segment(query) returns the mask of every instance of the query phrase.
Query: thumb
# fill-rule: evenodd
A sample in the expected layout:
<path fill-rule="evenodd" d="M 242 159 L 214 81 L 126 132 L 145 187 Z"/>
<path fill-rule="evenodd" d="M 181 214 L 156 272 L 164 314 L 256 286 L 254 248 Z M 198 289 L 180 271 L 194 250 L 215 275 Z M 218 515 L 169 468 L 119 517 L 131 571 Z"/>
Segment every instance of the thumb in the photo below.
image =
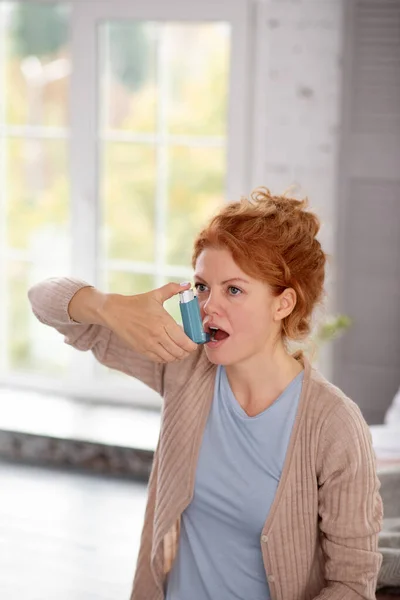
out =
<path fill-rule="evenodd" d="M 167 300 L 180 292 L 190 289 L 192 283 L 186 282 L 180 284 L 172 282 L 162 286 L 154 291 L 154 296 L 158 302 L 163 303 Z"/>

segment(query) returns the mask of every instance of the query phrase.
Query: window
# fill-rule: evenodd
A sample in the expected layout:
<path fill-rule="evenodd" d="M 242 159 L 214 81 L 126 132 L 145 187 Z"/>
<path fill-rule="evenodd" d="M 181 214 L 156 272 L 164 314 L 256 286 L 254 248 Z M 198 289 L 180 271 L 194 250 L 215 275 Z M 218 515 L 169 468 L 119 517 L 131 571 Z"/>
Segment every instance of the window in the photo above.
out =
<path fill-rule="evenodd" d="M 6 2 L 1 4 L 0 61 L 1 89 L 5 92 L 0 94 L 0 242 L 1 257 L 0 282 L 0 363 L 2 376 L 19 372 L 33 372 L 45 375 L 63 375 L 67 369 L 67 354 L 54 335 L 43 335 L 32 318 L 26 298 L 26 291 L 31 283 L 44 277 L 54 269 L 66 273 L 70 270 L 70 186 L 68 172 L 68 96 L 70 80 L 70 11 L 66 5 L 48 5 Z"/>
<path fill-rule="evenodd" d="M 248 15 L 246 2 L 194 3 L 148 1 L 134 5 L 126 0 L 107 2 L 90 0 L 56 4 L 49 2 L 3 2 L 0 9 L 0 75 L 4 92 L 0 97 L 0 381 L 112 400 L 160 401 L 137 382 L 97 365 L 91 356 L 77 353 L 61 343 L 59 334 L 35 321 L 27 302 L 26 291 L 31 284 L 47 276 L 69 274 L 80 277 L 106 290 L 132 294 L 150 290 L 167 282 L 191 278 L 190 257 L 193 237 L 201 226 L 226 198 L 237 197 L 246 191 L 246 78 L 248 70 L 247 31 Z M 179 322 L 177 300 L 168 302 L 166 307 Z"/>

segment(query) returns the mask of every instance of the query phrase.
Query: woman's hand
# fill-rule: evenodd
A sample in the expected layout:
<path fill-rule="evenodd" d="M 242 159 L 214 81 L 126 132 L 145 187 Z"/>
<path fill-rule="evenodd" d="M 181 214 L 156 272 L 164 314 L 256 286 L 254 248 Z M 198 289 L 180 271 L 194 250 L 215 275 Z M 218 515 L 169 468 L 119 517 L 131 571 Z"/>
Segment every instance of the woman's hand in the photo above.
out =
<path fill-rule="evenodd" d="M 100 323 L 110 329 L 136 351 L 157 362 L 165 363 L 183 359 L 197 348 L 197 344 L 192 341 L 163 307 L 163 303 L 168 299 L 181 292 L 190 288 L 190 284 L 182 285 L 175 283 L 170 283 L 146 293 L 130 296 L 115 294 L 102 294 L 103 301 L 98 304 L 97 311 Z"/>

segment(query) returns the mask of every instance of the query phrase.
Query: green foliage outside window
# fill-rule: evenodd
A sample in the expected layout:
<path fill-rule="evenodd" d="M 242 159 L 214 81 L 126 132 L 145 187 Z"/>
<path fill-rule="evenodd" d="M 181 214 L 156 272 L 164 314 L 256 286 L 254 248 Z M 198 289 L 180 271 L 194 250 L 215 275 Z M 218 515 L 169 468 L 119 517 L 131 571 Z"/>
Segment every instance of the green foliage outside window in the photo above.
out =
<path fill-rule="evenodd" d="M 34 59 L 40 70 L 57 61 L 69 59 L 69 12 L 61 5 L 15 2 L 6 41 L 6 108 L 7 124 L 68 127 L 68 96 L 69 76 L 31 87 L 24 73 L 24 61 Z M 7 152 L 7 243 L 10 249 L 31 251 L 34 243 L 52 228 L 64 240 L 69 234 L 70 204 L 68 141 L 31 139 L 23 137 L 4 141 Z M 157 178 L 157 146 L 106 141 L 100 148 L 101 173 L 100 188 L 103 230 L 108 258 L 138 261 L 153 261 Z M 169 133 L 190 136 L 225 136 L 229 39 L 221 44 L 218 31 L 213 31 L 206 25 L 170 25 L 169 42 L 187 36 L 187 51 L 173 53 L 168 67 L 171 78 L 166 118 Z M 223 200 L 226 164 L 225 147 L 188 147 L 172 144 L 167 147 L 166 209 L 166 259 L 169 264 L 189 267 L 192 242 L 197 231 Z M 110 76 L 108 84 L 115 100 L 116 120 L 108 125 L 123 131 L 155 133 L 158 96 L 157 24 L 108 23 L 108 53 Z M 11 260 L 7 268 L 9 299 L 9 356 L 12 368 L 58 373 L 60 365 L 50 356 L 46 365 L 36 359 L 30 332 L 32 319 L 25 292 L 32 282 L 30 266 Z M 138 293 L 148 290 L 154 283 L 152 276 L 113 272 L 108 274 L 109 288 Z M 190 53 L 190 43 L 195 49 L 197 41 L 202 50 L 201 57 Z M 52 255 L 52 248 L 46 248 L 44 260 Z M 174 306 L 167 306 L 175 316 L 179 316 Z M 192 61 L 196 62 L 196 68 L 191 69 Z"/>
<path fill-rule="evenodd" d="M 34 56 L 41 57 L 56 54 L 66 44 L 68 37 L 68 22 L 66 18 L 66 11 L 60 6 L 48 6 L 45 4 L 41 4 L 26 2 L 21 2 L 15 8 L 13 12 L 13 19 L 11 29 L 13 33 L 13 51 L 17 57 Z"/>

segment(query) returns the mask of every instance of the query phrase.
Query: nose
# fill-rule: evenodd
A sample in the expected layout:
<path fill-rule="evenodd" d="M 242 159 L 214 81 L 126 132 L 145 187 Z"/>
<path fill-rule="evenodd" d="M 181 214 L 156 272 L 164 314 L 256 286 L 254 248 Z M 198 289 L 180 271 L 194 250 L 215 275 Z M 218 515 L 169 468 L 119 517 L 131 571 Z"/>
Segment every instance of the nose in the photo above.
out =
<path fill-rule="evenodd" d="M 208 316 L 220 314 L 221 310 L 220 304 L 216 295 L 215 292 L 210 292 L 207 299 L 202 303 L 201 303 L 200 307 L 204 313 L 204 314 Z"/>

